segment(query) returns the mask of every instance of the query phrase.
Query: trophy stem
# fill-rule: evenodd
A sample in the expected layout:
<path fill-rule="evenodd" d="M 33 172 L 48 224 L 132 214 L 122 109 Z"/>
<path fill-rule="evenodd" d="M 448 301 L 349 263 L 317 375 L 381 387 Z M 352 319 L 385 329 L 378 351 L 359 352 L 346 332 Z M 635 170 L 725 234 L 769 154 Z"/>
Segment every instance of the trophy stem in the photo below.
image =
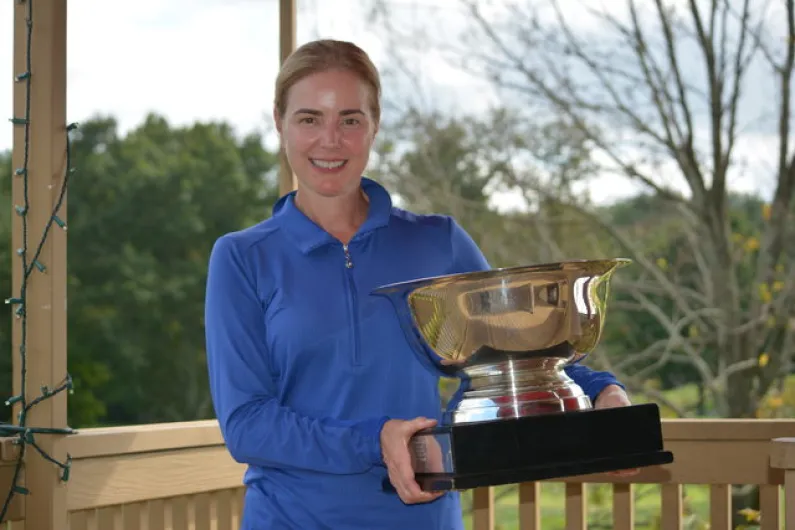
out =
<path fill-rule="evenodd" d="M 524 417 L 552 413 L 586 410 L 592 407 L 590 400 L 580 387 L 563 371 L 567 360 L 559 358 L 510 359 L 499 362 L 471 367 L 465 370 L 466 376 L 462 381 L 463 387 L 449 407 L 444 422 L 454 424 Z"/>

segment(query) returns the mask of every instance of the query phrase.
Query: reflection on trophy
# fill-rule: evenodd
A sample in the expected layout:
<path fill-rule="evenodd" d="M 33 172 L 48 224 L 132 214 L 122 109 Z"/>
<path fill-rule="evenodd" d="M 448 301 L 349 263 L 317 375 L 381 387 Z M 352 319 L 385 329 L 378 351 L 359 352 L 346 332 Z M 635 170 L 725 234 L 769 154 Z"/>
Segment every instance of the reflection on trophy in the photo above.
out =
<path fill-rule="evenodd" d="M 568 364 L 581 361 L 597 346 L 604 324 L 611 277 L 615 270 L 631 262 L 625 259 L 571 261 L 442 276 L 383 286 L 373 292 L 389 298 L 418 360 L 438 375 L 460 379 L 460 386 L 437 427 L 417 434 L 411 442 L 412 459 L 419 484 L 426 490 L 460 489 L 537 480 L 671 463 L 673 454 L 663 450 L 659 409 L 654 403 L 609 409 L 594 410 L 588 396 L 563 370 Z"/>

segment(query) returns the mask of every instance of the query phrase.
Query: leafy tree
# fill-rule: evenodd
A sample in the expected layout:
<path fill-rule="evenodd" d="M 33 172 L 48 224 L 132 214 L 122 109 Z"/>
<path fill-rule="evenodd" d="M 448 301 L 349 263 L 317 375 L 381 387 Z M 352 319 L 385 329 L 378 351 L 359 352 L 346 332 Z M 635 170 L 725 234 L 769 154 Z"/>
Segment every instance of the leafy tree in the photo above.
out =
<path fill-rule="evenodd" d="M 68 210 L 68 365 L 75 382 L 75 392 L 69 399 L 69 422 L 75 426 L 141 423 L 198 419 L 212 417 L 204 355 L 203 304 L 207 261 L 212 244 L 223 233 L 247 226 L 267 217 L 278 193 L 275 179 L 276 155 L 266 150 L 259 135 L 237 138 L 230 126 L 223 123 L 200 123 L 175 128 L 161 117 L 149 115 L 140 126 L 121 137 L 115 119 L 99 116 L 81 124 L 73 143 L 73 157 L 77 172 L 70 182 Z M 0 270 L 0 286 L 10 283 L 10 265 L 6 245 Z M 9 352 L 8 317 L 0 323 L 2 351 Z M 7 224 L 0 224 L 1 236 L 10 239 Z M 7 382 L 9 371 L 6 364 L 1 372 Z"/>

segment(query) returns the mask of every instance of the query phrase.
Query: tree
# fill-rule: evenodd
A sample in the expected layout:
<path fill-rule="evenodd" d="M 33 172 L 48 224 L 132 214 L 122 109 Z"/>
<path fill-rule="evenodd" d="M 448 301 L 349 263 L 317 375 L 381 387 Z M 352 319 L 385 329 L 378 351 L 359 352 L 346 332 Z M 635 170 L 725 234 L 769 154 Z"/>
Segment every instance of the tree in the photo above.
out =
<path fill-rule="evenodd" d="M 791 132 L 791 87 L 795 50 L 795 8 L 792 1 L 771 6 L 749 1 L 718 1 L 601 3 L 610 9 L 561 1 L 493 3 L 461 0 L 466 22 L 460 38 L 436 44 L 452 63 L 491 82 L 503 97 L 526 102 L 535 120 L 557 115 L 592 144 L 603 175 L 611 175 L 617 186 L 630 186 L 659 200 L 669 234 L 678 234 L 668 242 L 680 245 L 676 265 L 643 249 L 627 228 L 618 226 L 601 210 L 562 198 L 616 243 L 621 252 L 635 260 L 637 275 L 618 274 L 615 287 L 629 296 L 624 305 L 653 320 L 666 331 L 664 339 L 650 342 L 640 354 L 690 366 L 697 374 L 719 416 L 753 417 L 763 396 L 791 372 L 795 340 L 795 321 L 792 309 L 795 298 L 795 264 L 792 223 L 795 188 L 795 155 Z M 742 223 L 732 216 L 732 187 L 744 170 L 737 148 L 755 132 L 766 131 L 752 112 L 761 93 L 777 103 L 771 109 L 777 153 L 770 196 L 756 216 L 762 223 Z M 534 186 L 522 176 L 527 170 L 511 162 L 504 168 L 511 181 Z M 554 191 L 537 184 L 533 191 L 556 199 Z"/>
<path fill-rule="evenodd" d="M 212 417 L 205 362 L 203 316 L 206 268 L 211 246 L 219 235 L 247 226 L 267 217 L 277 194 L 275 154 L 266 150 L 257 134 L 238 138 L 225 123 L 198 123 L 180 128 L 153 114 L 122 138 L 114 118 L 98 117 L 82 123 L 73 140 L 73 160 L 77 171 L 70 181 L 68 217 L 68 368 L 75 381 L 75 392 L 69 399 L 69 420 L 73 427 L 189 420 Z M 0 286 L 10 284 L 10 257 L 4 244 L 0 272 Z M 7 317 L 0 326 L 0 351 L 11 352 Z M 10 242 L 10 232 L 0 223 L 0 236 Z M 0 374 L 7 379 L 10 372 L 5 363 Z"/>

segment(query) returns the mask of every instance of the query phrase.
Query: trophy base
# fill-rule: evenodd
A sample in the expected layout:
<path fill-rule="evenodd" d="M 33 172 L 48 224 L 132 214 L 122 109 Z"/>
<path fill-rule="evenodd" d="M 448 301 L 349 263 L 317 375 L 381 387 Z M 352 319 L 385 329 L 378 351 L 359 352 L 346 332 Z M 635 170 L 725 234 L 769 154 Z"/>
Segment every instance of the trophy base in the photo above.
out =
<path fill-rule="evenodd" d="M 416 478 L 421 488 L 427 491 L 457 490 L 543 480 L 673 463 L 673 453 L 664 450 L 659 408 L 653 403 L 606 409 L 595 409 L 441 426 L 418 432 L 410 445 Z M 385 486 L 392 489 L 386 478 Z"/>
<path fill-rule="evenodd" d="M 628 469 L 667 464 L 673 461 L 672 453 L 665 451 L 654 452 L 600 459 L 588 460 L 576 460 L 545 465 L 540 464 L 535 466 L 477 474 L 430 473 L 414 475 L 422 491 L 441 491 L 460 490 L 554 479 Z"/>

